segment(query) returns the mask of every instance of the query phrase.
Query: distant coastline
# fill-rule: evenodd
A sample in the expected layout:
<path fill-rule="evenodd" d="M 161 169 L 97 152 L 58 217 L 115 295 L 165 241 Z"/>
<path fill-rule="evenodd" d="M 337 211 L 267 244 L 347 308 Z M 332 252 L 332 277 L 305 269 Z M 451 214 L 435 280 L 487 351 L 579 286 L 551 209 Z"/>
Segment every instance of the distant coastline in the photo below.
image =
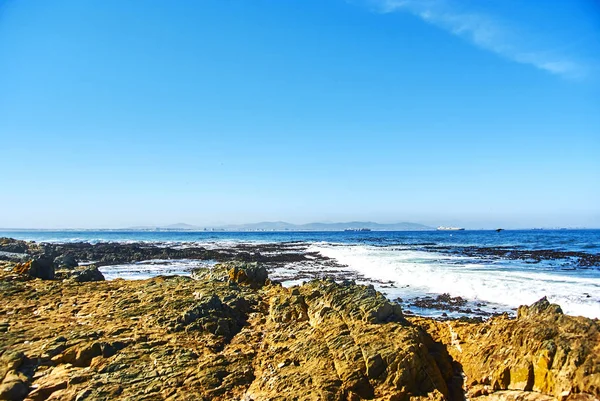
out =
<path fill-rule="evenodd" d="M 245 225 L 236 226 L 200 227 L 180 228 L 164 226 L 160 226 L 154 227 L 150 226 L 117 228 L 22 228 L 0 227 L 0 232 L 29 232 L 33 231 L 44 232 L 174 232 L 186 232 L 190 233 L 213 232 L 233 233 L 240 232 L 350 232 L 392 232 L 437 231 L 498 231 L 498 229 L 490 228 L 462 228 L 459 230 L 445 230 L 414 223 L 417 227 L 398 227 L 392 228 L 384 227 L 372 228 L 367 226 L 324 227 L 317 228 L 303 227 L 308 225 L 298 225 L 294 227 L 278 228 L 244 227 Z M 511 228 L 501 229 L 501 231 L 567 231 L 590 230 L 600 230 L 600 228 L 590 227 L 534 227 L 532 228 Z M 382 224 L 372 223 L 381 226 L 398 226 L 395 224 Z M 331 225 L 343 225 L 343 223 L 331 223 Z"/>
<path fill-rule="evenodd" d="M 372 232 L 397 232 L 406 231 L 406 232 L 417 231 L 498 231 L 498 229 L 492 228 L 464 228 L 460 230 L 439 230 L 433 227 L 419 228 L 399 228 L 395 229 L 383 228 L 369 228 L 365 230 L 350 227 L 346 228 L 315 229 L 309 228 L 283 228 L 279 229 L 275 228 L 270 229 L 266 228 L 227 228 L 223 227 L 181 228 L 155 227 L 136 227 L 114 228 L 24 228 L 0 227 L 0 232 L 25 232 L 29 231 L 50 232 L 157 232 L 171 232 L 175 233 L 180 232 L 194 233 L 211 232 L 233 233 L 242 232 L 286 232 L 290 233 L 299 232 L 355 232 L 359 231 Z M 504 228 L 500 231 L 563 231 L 600 230 L 600 228 L 592 227 L 534 227 L 532 228 Z"/>
<path fill-rule="evenodd" d="M 330 223 L 319 223 L 295 224 L 284 222 L 265 222 L 246 224 L 214 226 L 198 226 L 182 223 L 175 224 L 164 226 L 138 226 L 122 228 L 82 229 L 75 228 L 63 229 L 42 229 L 30 228 L 26 229 L 20 228 L 0 228 L 0 231 L 110 231 L 115 231 L 119 232 L 128 231 L 145 231 L 184 232 L 210 232 L 212 231 L 223 232 L 315 232 L 356 231 L 360 230 L 369 231 L 432 231 L 436 228 L 425 225 L 416 223 L 408 222 L 385 224 L 370 222 L 352 221 L 354 222 Z"/>

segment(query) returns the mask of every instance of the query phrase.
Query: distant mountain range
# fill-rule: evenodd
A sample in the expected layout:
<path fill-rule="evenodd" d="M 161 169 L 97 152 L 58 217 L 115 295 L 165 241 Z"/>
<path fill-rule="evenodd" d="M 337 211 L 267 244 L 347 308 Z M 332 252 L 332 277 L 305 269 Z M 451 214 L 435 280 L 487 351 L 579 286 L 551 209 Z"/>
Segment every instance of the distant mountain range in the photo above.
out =
<path fill-rule="evenodd" d="M 196 226 L 184 223 L 180 223 L 157 227 L 149 226 L 140 226 L 126 228 L 132 230 L 168 230 L 199 231 L 282 231 L 338 231 L 364 229 L 368 229 L 374 231 L 413 231 L 434 230 L 434 228 L 422 224 L 406 222 L 387 224 L 383 224 L 372 222 L 365 222 L 357 221 L 341 223 L 316 223 L 300 224 L 300 225 L 279 221 L 277 222 L 264 222 L 248 224 L 217 226 Z"/>

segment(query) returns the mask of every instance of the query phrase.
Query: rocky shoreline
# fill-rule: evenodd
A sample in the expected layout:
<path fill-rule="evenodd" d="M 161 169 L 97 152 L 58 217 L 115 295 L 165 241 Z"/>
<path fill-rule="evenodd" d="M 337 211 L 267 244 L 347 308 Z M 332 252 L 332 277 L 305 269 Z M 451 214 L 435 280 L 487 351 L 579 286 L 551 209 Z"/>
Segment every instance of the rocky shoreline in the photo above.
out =
<path fill-rule="evenodd" d="M 270 280 L 265 264 L 234 259 L 223 261 L 210 269 L 198 269 L 192 278 L 176 276 L 129 281 L 120 279 L 103 282 L 99 276 L 81 276 L 82 271 L 96 268 L 68 266 L 73 253 L 55 248 L 56 254 L 37 244 L 25 243 L 28 249 L 16 248 L 19 242 L 4 240 L 0 244 L 29 255 L 31 261 L 11 260 L 0 261 L 0 399 L 25 400 L 258 400 L 464 400 L 598 400 L 600 396 L 600 321 L 564 315 L 559 307 L 543 299 L 530 306 L 520 307 L 516 319 L 506 315 L 479 322 L 464 319 L 443 321 L 406 315 L 401 308 L 370 286 L 319 278 L 288 289 Z M 32 263 L 51 260 L 56 269 L 53 279 L 38 278 Z M 448 299 L 458 305 L 462 300 Z"/>
<path fill-rule="evenodd" d="M 92 244 L 87 242 L 63 243 L 40 243 L 30 242 L 8 238 L 0 238 L 0 260 L 17 261 L 29 256 L 34 257 L 44 256 L 53 260 L 58 257 L 65 256 L 81 262 L 93 262 L 97 267 L 157 259 L 181 259 L 214 260 L 221 262 L 236 260 L 248 262 L 258 262 L 274 266 L 292 262 L 302 262 L 318 258 L 324 260 L 329 259 L 319 255 L 304 252 L 308 246 L 292 242 L 288 243 L 247 245 L 242 243 L 216 249 L 198 246 L 189 246 L 185 247 L 143 243 L 123 243 L 105 242 Z"/>
<path fill-rule="evenodd" d="M 584 252 L 553 250 L 548 249 L 530 250 L 519 249 L 503 247 L 489 247 L 467 246 L 456 247 L 438 246 L 425 246 L 422 248 L 432 251 L 463 256 L 495 258 L 509 260 L 517 260 L 527 263 L 536 264 L 545 261 L 560 261 L 563 266 L 568 269 L 582 269 L 600 267 L 600 254 L 593 254 Z"/>
<path fill-rule="evenodd" d="M 343 264 L 318 252 L 311 251 L 311 244 L 300 241 L 273 243 L 249 243 L 211 244 L 159 243 L 132 242 L 128 243 L 112 242 L 90 243 L 85 242 L 65 243 L 37 243 L 0 237 L 0 260 L 19 262 L 34 259 L 48 266 L 52 263 L 57 270 L 57 277 L 63 279 L 77 273 L 74 267 L 88 266 L 88 270 L 95 268 L 108 274 L 108 278 L 122 277 L 135 278 L 146 278 L 165 273 L 181 274 L 190 276 L 195 265 L 210 265 L 232 261 L 258 262 L 266 268 L 272 281 L 284 283 L 285 286 L 295 285 L 315 279 L 332 279 L 336 281 L 351 280 L 364 284 L 375 284 L 385 295 L 389 291 L 394 293 L 398 286 L 395 282 L 375 279 L 365 276 Z M 483 303 L 461 301 L 458 305 L 455 299 L 446 294 L 441 294 L 435 297 L 425 296 L 406 298 L 396 297 L 395 301 L 402 305 L 406 314 L 422 313 L 428 311 L 441 318 L 452 317 L 486 318 L 500 315 L 505 312 L 515 314 L 516 310 L 500 309 L 496 306 Z M 94 270 L 83 275 L 84 280 L 88 275 L 98 275 Z"/>
<path fill-rule="evenodd" d="M 261 243 L 236 243 L 214 246 L 180 245 L 136 242 L 130 243 L 105 242 L 92 244 L 87 242 L 65 243 L 37 243 L 0 237 L 0 261 L 20 262 L 31 259 L 38 260 L 47 265 L 52 264 L 64 274 L 75 267 L 92 265 L 100 269 L 104 267 L 135 264 L 143 268 L 144 263 L 165 263 L 182 260 L 221 263 L 233 261 L 254 262 L 261 263 L 269 273 L 271 280 L 281 282 L 298 282 L 329 278 L 338 281 L 349 279 L 366 282 L 367 278 L 332 259 L 308 250 L 309 244 L 301 242 Z M 368 281 L 389 286 L 394 284 L 370 279 Z"/>

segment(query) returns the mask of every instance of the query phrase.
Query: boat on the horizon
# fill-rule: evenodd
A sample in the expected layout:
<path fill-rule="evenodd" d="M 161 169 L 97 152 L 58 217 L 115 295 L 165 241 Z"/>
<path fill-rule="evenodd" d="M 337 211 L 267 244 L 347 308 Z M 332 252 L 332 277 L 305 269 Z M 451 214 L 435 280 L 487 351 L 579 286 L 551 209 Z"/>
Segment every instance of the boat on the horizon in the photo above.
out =
<path fill-rule="evenodd" d="M 436 228 L 438 229 L 436 230 L 441 231 L 464 231 L 465 229 L 466 228 L 456 227 L 452 227 L 440 226 Z"/>
<path fill-rule="evenodd" d="M 372 231 L 371 229 L 367 228 L 348 228 L 343 231 L 348 232 L 368 232 Z"/>

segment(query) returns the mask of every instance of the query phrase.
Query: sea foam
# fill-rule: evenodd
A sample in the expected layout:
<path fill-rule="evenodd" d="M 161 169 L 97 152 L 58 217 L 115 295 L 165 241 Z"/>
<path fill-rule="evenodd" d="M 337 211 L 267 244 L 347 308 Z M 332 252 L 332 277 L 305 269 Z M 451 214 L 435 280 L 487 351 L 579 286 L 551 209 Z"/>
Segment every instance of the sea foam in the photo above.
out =
<path fill-rule="evenodd" d="M 595 270 L 562 270 L 550 264 L 544 266 L 516 261 L 479 259 L 408 249 L 359 245 L 314 244 L 308 251 L 316 251 L 341 263 L 358 272 L 366 278 L 383 281 L 391 281 L 395 283 L 395 288 L 386 290 L 387 296 L 406 298 L 447 293 L 481 303 L 504 307 L 499 309 L 509 310 L 525 304 L 530 304 L 545 296 L 552 302 L 559 304 L 565 313 L 593 318 L 600 318 L 600 273 Z"/>

